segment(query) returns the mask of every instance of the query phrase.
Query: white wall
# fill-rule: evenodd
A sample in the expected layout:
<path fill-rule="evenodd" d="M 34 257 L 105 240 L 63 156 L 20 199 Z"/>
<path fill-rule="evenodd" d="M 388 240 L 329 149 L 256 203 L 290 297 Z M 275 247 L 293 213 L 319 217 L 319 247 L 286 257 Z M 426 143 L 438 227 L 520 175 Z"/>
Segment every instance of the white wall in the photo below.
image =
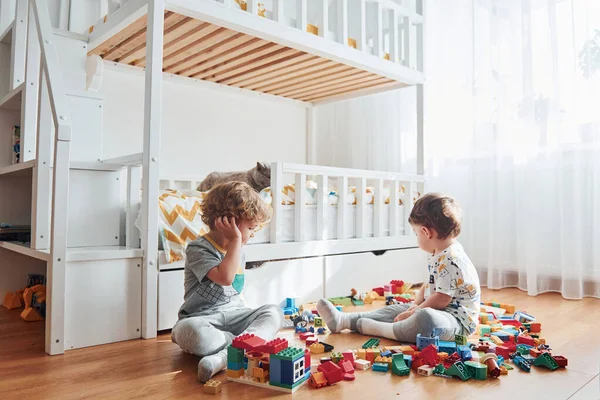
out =
<path fill-rule="evenodd" d="M 248 169 L 258 161 L 280 161 L 306 163 L 306 109 L 293 105 L 219 91 L 166 80 L 163 87 L 163 113 L 160 169 L 163 176 L 178 176 L 201 175 L 214 170 L 231 171 Z M 105 69 L 101 91 L 104 96 L 104 127 L 103 156 L 107 158 L 141 152 L 143 140 L 143 93 L 144 77 L 140 74 Z"/>

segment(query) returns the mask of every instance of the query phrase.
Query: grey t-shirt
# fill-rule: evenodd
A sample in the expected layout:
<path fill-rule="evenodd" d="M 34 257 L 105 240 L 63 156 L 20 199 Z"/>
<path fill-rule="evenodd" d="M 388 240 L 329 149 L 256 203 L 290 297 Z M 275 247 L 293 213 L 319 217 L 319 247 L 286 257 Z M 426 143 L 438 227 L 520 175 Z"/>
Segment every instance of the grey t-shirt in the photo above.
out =
<path fill-rule="evenodd" d="M 224 259 L 226 251 L 219 247 L 209 236 L 202 236 L 188 244 L 186 252 L 186 261 L 184 275 L 184 302 L 179 311 L 179 319 L 209 314 L 226 309 L 239 308 L 245 307 L 245 303 L 240 295 L 244 287 L 245 281 L 244 276 L 245 260 L 242 252 L 241 264 L 233 282 L 231 286 L 222 286 L 210 280 L 207 275 L 210 270 L 220 264 Z"/>

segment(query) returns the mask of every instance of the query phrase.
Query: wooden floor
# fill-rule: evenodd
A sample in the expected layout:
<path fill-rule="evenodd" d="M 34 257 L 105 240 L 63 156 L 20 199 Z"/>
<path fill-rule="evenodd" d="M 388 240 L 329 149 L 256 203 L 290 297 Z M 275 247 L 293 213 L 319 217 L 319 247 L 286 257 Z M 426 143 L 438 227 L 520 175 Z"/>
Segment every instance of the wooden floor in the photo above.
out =
<path fill-rule="evenodd" d="M 278 393 L 233 383 L 225 384 L 221 394 L 214 396 L 203 394 L 201 385 L 196 380 L 197 358 L 184 353 L 170 341 L 169 333 L 161 335 L 155 340 L 139 340 L 70 351 L 64 355 L 51 357 L 44 354 L 43 323 L 25 323 L 20 320 L 18 311 L 10 312 L 0 306 L 0 399 L 79 399 L 84 398 L 113 399 L 190 399 L 218 397 L 224 398 L 251 399 L 286 396 Z M 463 382 L 435 377 L 421 377 L 411 373 L 410 377 L 399 377 L 371 371 L 356 372 L 356 380 L 317 390 L 304 387 L 293 396 L 299 398 L 422 399 L 566 399 L 587 400 L 600 398 L 599 368 L 600 364 L 600 300 L 568 301 L 553 293 L 531 298 L 514 288 L 498 291 L 484 290 L 484 299 L 516 304 L 517 308 L 532 313 L 542 324 L 544 336 L 553 349 L 553 354 L 566 356 L 569 361 L 568 369 L 551 372 L 534 368 L 530 374 L 515 370 L 497 380 Z M 345 333 L 331 336 L 325 340 L 340 350 L 359 347 L 366 339 L 356 334 Z M 297 341 L 289 330 L 281 335 Z M 222 372 L 216 379 L 226 380 Z M 392 343 L 382 339 L 382 344 Z"/>

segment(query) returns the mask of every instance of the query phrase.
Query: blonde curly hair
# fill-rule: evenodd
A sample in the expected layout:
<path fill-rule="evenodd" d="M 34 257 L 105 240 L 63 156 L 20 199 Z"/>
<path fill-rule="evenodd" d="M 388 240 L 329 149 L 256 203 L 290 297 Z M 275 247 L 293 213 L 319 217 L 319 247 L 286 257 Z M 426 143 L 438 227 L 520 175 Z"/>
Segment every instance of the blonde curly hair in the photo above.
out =
<path fill-rule="evenodd" d="M 246 183 L 238 181 L 233 181 L 214 186 L 205 196 L 201 205 L 202 217 L 202 221 L 209 226 L 211 230 L 215 230 L 215 222 L 218 218 L 225 217 L 234 217 L 238 223 L 242 221 L 251 221 L 261 224 L 265 223 L 270 217 L 270 210 L 254 189 Z"/>

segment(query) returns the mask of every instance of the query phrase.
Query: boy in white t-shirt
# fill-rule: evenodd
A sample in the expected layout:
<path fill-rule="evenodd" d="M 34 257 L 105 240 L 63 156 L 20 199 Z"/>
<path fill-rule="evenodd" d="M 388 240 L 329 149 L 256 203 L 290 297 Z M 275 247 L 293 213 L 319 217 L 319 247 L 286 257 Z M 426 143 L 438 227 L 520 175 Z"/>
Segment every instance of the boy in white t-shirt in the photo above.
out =
<path fill-rule="evenodd" d="M 417 201 L 410 215 L 409 220 L 418 240 L 419 247 L 431 255 L 428 260 L 428 279 L 419 291 L 413 304 L 396 304 L 372 312 L 362 313 L 341 313 L 328 301 L 323 299 L 318 302 L 317 309 L 332 332 L 339 332 L 346 328 L 368 335 L 378 336 L 405 342 L 414 342 L 417 334 L 430 335 L 434 330 L 441 340 L 454 340 L 454 334 L 468 335 L 474 332 L 477 324 L 480 308 L 480 286 L 477 272 L 461 245 L 456 239 L 460 232 L 462 216 L 462 210 L 453 198 L 433 193 L 424 196 Z"/>

